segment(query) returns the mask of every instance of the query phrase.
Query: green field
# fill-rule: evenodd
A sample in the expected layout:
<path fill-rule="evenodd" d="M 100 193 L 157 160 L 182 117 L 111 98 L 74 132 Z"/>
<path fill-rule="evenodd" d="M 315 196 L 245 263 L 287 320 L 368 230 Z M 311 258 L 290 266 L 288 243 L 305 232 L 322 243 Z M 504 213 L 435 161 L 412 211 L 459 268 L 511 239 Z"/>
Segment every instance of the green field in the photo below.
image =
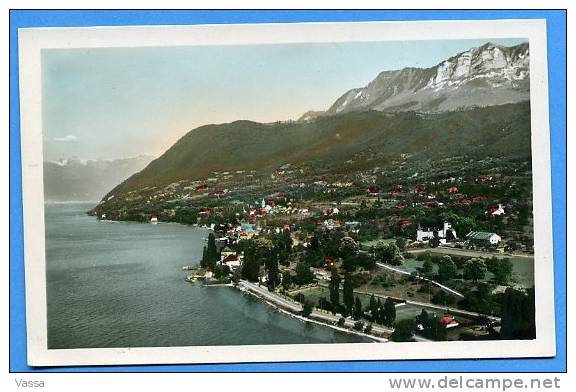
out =
<path fill-rule="evenodd" d="M 513 266 L 512 283 L 526 288 L 534 286 L 534 258 L 529 256 L 517 256 L 497 255 L 498 258 L 508 258 Z M 493 256 L 493 254 L 470 251 L 459 249 L 436 248 L 434 249 L 426 249 L 421 252 L 428 251 L 429 251 L 434 255 L 452 255 L 474 257 L 480 257 L 489 258 Z M 403 265 L 395 267 L 396 268 L 404 271 L 411 272 L 416 271 L 418 267 L 422 266 L 423 262 L 415 259 L 405 259 Z M 493 276 L 489 271 L 486 275 L 486 280 L 491 280 Z M 437 272 L 437 265 L 434 264 L 434 271 Z M 413 252 L 416 254 L 420 252 Z"/>

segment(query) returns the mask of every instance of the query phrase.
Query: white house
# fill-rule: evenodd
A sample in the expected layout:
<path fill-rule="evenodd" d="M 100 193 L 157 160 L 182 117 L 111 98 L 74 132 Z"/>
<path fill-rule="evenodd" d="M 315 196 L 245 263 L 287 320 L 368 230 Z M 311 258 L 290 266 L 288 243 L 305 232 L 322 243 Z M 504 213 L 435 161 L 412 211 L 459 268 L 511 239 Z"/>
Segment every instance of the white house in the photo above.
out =
<path fill-rule="evenodd" d="M 431 239 L 435 237 L 436 234 L 439 239 L 441 244 L 446 244 L 446 242 L 457 238 L 456 232 L 450 223 L 444 222 L 442 229 L 431 229 L 429 228 L 423 229 L 419 226 L 417 230 L 416 241 L 427 243 Z"/>
<path fill-rule="evenodd" d="M 496 245 L 500 243 L 501 237 L 495 233 L 483 232 L 474 231 L 469 233 L 466 237 L 468 241 L 482 245 Z"/>
<path fill-rule="evenodd" d="M 505 212 L 503 206 L 500 204 L 498 204 L 498 207 L 490 207 L 487 211 L 486 209 L 485 214 L 489 214 L 493 216 L 499 216 L 505 214 Z"/>

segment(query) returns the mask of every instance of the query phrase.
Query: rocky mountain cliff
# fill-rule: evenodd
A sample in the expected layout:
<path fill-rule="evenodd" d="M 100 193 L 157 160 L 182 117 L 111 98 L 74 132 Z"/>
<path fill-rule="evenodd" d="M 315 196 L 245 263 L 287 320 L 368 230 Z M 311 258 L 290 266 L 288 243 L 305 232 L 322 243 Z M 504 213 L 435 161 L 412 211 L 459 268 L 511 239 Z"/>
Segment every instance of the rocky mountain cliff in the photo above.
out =
<path fill-rule="evenodd" d="M 407 111 L 411 110 L 428 112 L 441 111 L 448 111 L 477 106 L 483 107 L 529 100 L 529 48 L 527 42 L 510 48 L 488 43 L 452 57 L 431 68 L 405 68 L 401 70 L 385 71 L 381 73 L 365 87 L 350 90 L 335 101 L 325 114 L 330 115 L 355 111 L 371 110 L 386 111 Z"/>

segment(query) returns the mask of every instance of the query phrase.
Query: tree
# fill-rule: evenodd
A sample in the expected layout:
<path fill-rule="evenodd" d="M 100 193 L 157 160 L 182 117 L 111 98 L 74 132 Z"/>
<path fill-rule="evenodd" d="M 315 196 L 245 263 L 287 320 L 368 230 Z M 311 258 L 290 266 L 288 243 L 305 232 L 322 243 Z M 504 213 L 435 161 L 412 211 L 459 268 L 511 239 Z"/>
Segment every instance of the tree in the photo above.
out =
<path fill-rule="evenodd" d="M 333 307 L 333 313 L 336 313 L 340 305 L 340 295 L 339 290 L 341 279 L 336 269 L 334 267 L 332 270 L 331 277 L 329 285 L 330 297 L 330 301 Z"/>
<path fill-rule="evenodd" d="M 361 300 L 360 300 L 357 295 L 355 299 L 354 310 L 354 319 L 357 320 L 361 319 L 363 316 L 363 312 Z"/>
<path fill-rule="evenodd" d="M 415 318 L 416 323 L 420 324 L 424 328 L 428 326 L 430 322 L 430 318 L 428 312 L 424 309 L 422 309 L 421 313 Z"/>
<path fill-rule="evenodd" d="M 259 260 L 261 264 L 269 257 L 272 250 L 274 246 L 271 240 L 266 238 L 257 238 L 251 241 L 251 245 L 254 250 L 255 256 Z"/>
<path fill-rule="evenodd" d="M 378 312 L 379 308 L 378 303 L 375 298 L 374 294 L 372 294 L 370 298 L 369 307 L 370 312 L 372 320 L 373 321 L 377 321 L 378 316 Z"/>
<path fill-rule="evenodd" d="M 446 256 L 448 255 L 442 257 L 439 263 L 438 276 L 439 281 L 446 281 L 455 277 L 457 273 L 457 269 L 456 265 L 450 256 Z"/>
<path fill-rule="evenodd" d="M 305 300 L 303 305 L 302 314 L 307 317 L 308 316 L 312 313 L 313 309 L 313 305 L 311 301 L 309 300 Z"/>
<path fill-rule="evenodd" d="M 384 324 L 385 316 L 384 308 L 383 306 L 380 298 L 378 298 L 377 301 L 377 309 L 376 309 L 374 321 L 380 324 Z"/>
<path fill-rule="evenodd" d="M 305 285 L 313 282 L 314 280 L 314 275 L 309 266 L 306 264 L 302 262 L 298 262 L 295 269 L 296 273 L 296 283 L 299 285 Z"/>
<path fill-rule="evenodd" d="M 320 297 L 318 300 L 318 308 L 325 310 L 330 311 L 332 310 L 332 306 L 330 302 L 325 298 L 327 297 Z"/>
<path fill-rule="evenodd" d="M 202 258 L 200 262 L 200 266 L 203 268 L 205 268 L 208 266 L 206 265 L 207 259 L 207 248 L 205 245 L 203 248 L 203 254 Z"/>
<path fill-rule="evenodd" d="M 499 260 L 495 258 L 491 258 L 487 263 L 488 270 L 494 274 L 494 283 L 501 285 L 506 285 L 511 277 L 513 270 L 513 265 L 508 258 L 503 259 Z"/>
<path fill-rule="evenodd" d="M 215 241 L 215 236 L 213 232 L 210 232 L 208 238 L 207 246 L 205 249 L 203 258 L 201 262 L 201 267 L 206 268 L 210 267 L 214 268 L 218 259 L 218 254 Z"/>
<path fill-rule="evenodd" d="M 473 258 L 469 260 L 464 264 L 464 278 L 468 280 L 478 281 L 484 279 L 485 275 L 487 271 L 487 267 L 485 261 L 482 259 L 477 258 Z"/>
<path fill-rule="evenodd" d="M 282 274 L 282 287 L 284 291 L 286 291 L 291 287 L 292 283 L 292 276 L 290 272 L 288 271 L 284 271 Z"/>
<path fill-rule="evenodd" d="M 354 239 L 350 237 L 343 237 L 340 241 L 338 250 L 339 256 L 344 259 L 351 258 L 355 257 L 358 253 L 359 249 L 358 245 Z"/>
<path fill-rule="evenodd" d="M 429 260 L 425 260 L 421 268 L 421 270 L 422 274 L 427 275 L 433 272 L 433 265 L 431 261 Z"/>
<path fill-rule="evenodd" d="M 438 290 L 434 295 L 431 300 L 432 303 L 440 305 L 450 305 L 454 304 L 455 301 L 453 297 L 449 295 L 444 291 L 442 290 Z"/>
<path fill-rule="evenodd" d="M 267 286 L 269 291 L 274 291 L 278 284 L 280 280 L 278 263 L 278 259 L 277 255 L 272 255 L 267 259 L 266 266 L 268 274 Z"/>
<path fill-rule="evenodd" d="M 344 305 L 348 311 L 349 314 L 353 314 L 354 301 L 353 284 L 350 272 L 344 275 L 343 292 L 343 301 Z"/>
<path fill-rule="evenodd" d="M 525 292 L 511 288 L 507 288 L 504 294 L 502 307 L 501 330 L 501 337 L 504 339 L 534 339 L 536 334 L 535 325 L 535 306 L 534 289 L 529 289 Z"/>
<path fill-rule="evenodd" d="M 257 260 L 253 251 L 246 251 L 244 261 L 242 265 L 241 277 L 251 282 L 259 282 L 259 274 L 260 264 L 258 260 Z"/>
<path fill-rule="evenodd" d="M 435 231 L 434 236 L 434 237 L 429 240 L 428 243 L 430 247 L 435 248 L 439 246 L 440 244 L 440 238 L 439 238 L 437 233 Z"/>
<path fill-rule="evenodd" d="M 384 263 L 394 265 L 401 265 L 402 261 L 400 254 L 400 250 L 395 243 L 390 243 L 387 245 L 381 242 L 379 242 L 376 246 L 375 250 L 376 256 L 379 259 Z"/>
<path fill-rule="evenodd" d="M 311 237 L 310 242 L 309 249 L 313 251 L 318 251 L 320 248 L 320 243 L 318 237 L 315 235 Z"/>
<path fill-rule="evenodd" d="M 393 333 L 390 336 L 390 340 L 396 342 L 410 342 L 414 341 L 414 333 L 416 329 L 416 322 L 412 319 L 404 319 L 396 323 Z"/>
<path fill-rule="evenodd" d="M 394 324 L 396 317 L 396 312 L 395 305 L 393 301 L 389 296 L 385 301 L 383 309 L 384 310 L 383 323 L 384 324 L 388 326 L 392 326 Z"/>
<path fill-rule="evenodd" d="M 219 264 L 214 267 L 214 275 L 215 279 L 219 280 L 228 278 L 230 273 L 230 268 L 227 264 L 221 265 Z"/>
<path fill-rule="evenodd" d="M 423 325 L 424 329 L 422 331 L 422 335 L 427 338 L 432 340 L 439 341 L 445 341 L 447 332 L 445 325 L 441 323 L 440 319 L 436 317 L 429 319 L 429 322 L 425 325 Z"/>
<path fill-rule="evenodd" d="M 396 246 L 400 249 L 399 250 L 403 252 L 405 250 L 407 242 L 405 238 L 401 237 L 398 237 L 395 242 Z"/>

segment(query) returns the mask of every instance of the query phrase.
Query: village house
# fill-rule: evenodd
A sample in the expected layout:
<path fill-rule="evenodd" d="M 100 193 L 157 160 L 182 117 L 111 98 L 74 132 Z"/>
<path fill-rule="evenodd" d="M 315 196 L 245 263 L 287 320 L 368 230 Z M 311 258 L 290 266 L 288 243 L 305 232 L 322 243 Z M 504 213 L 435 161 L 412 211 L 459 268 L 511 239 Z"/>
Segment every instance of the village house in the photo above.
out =
<path fill-rule="evenodd" d="M 440 323 L 446 327 L 444 328 L 453 328 L 458 326 L 459 324 L 456 320 L 454 316 L 450 314 L 443 314 L 445 315 L 439 319 Z"/>
<path fill-rule="evenodd" d="M 503 215 L 505 212 L 503 206 L 500 204 L 499 203 L 497 207 L 494 206 L 489 208 L 485 211 L 485 213 L 486 215 L 497 216 Z"/>
<path fill-rule="evenodd" d="M 254 237 L 257 233 L 257 231 L 252 224 L 244 223 L 237 227 L 236 231 L 239 232 L 239 239 L 250 239 Z"/>
<path fill-rule="evenodd" d="M 380 193 L 380 189 L 379 187 L 374 185 L 375 186 L 371 186 L 368 188 L 367 189 L 368 194 L 373 195 L 378 195 Z"/>
<path fill-rule="evenodd" d="M 326 219 L 328 220 L 320 221 L 319 224 L 320 226 L 329 230 L 335 229 L 336 228 L 340 228 L 342 224 L 340 220 Z"/>
<path fill-rule="evenodd" d="M 456 231 L 449 222 L 444 222 L 442 229 L 429 228 L 423 229 L 419 226 L 417 230 L 416 237 L 416 241 L 426 243 L 431 239 L 435 237 L 439 238 L 441 244 L 445 244 L 450 241 L 457 239 Z"/>
<path fill-rule="evenodd" d="M 198 213 L 200 215 L 204 215 L 206 216 L 211 214 L 213 210 L 211 209 L 213 208 L 204 207 L 203 209 L 202 207 Z"/>
<path fill-rule="evenodd" d="M 413 222 L 409 219 L 401 219 L 397 222 L 400 229 L 406 228 L 405 227 L 410 225 Z"/>
<path fill-rule="evenodd" d="M 234 255 L 235 257 L 236 253 L 236 252 L 228 247 L 227 246 L 223 248 L 220 253 L 221 253 L 221 262 L 222 262 L 229 256 Z"/>
<path fill-rule="evenodd" d="M 397 196 L 401 195 L 402 191 L 400 188 L 396 188 L 390 191 L 389 192 L 390 195 L 393 196 Z"/>
<path fill-rule="evenodd" d="M 325 211 L 324 215 L 327 216 L 338 215 L 340 212 L 338 208 L 336 207 L 332 208 L 331 208 Z"/>
<path fill-rule="evenodd" d="M 323 280 L 326 281 L 330 280 L 331 274 L 331 273 L 325 270 L 314 268 L 312 270 L 315 278 L 319 280 Z"/>
<path fill-rule="evenodd" d="M 301 208 L 297 210 L 298 214 L 303 215 L 309 215 L 310 211 L 309 208 Z"/>
<path fill-rule="evenodd" d="M 242 265 L 241 256 L 235 254 L 231 254 L 222 259 L 221 263 L 222 265 L 226 265 L 232 269 L 238 268 Z"/>
<path fill-rule="evenodd" d="M 466 237 L 469 243 L 476 245 L 485 246 L 495 246 L 499 244 L 501 240 L 501 237 L 495 233 L 475 231 L 471 231 Z"/>

